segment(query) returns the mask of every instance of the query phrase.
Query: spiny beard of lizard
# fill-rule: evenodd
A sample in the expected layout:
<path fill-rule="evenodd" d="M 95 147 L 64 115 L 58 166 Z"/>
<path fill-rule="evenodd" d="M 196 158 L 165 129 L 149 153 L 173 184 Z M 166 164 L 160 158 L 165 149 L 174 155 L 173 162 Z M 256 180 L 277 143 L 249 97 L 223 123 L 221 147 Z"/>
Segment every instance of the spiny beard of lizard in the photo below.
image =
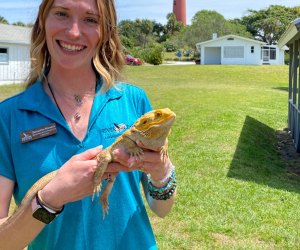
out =
<path fill-rule="evenodd" d="M 167 108 L 163 109 L 160 109 L 148 112 L 135 123 L 133 127 L 135 131 L 142 135 L 139 139 L 146 147 L 151 147 L 153 143 L 156 149 L 165 145 L 167 141 L 167 138 L 170 132 L 170 130 L 175 120 L 176 116 L 174 112 Z M 151 149 L 153 148 L 148 148 Z"/>

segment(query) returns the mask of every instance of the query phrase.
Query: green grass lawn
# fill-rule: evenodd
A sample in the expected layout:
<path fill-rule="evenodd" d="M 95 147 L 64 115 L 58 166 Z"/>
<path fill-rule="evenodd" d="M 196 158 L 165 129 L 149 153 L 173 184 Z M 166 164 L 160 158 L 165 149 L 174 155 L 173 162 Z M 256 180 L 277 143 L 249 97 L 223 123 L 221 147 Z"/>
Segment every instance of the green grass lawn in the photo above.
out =
<path fill-rule="evenodd" d="M 292 176 L 287 172 L 285 163 L 276 151 L 276 131 L 287 126 L 287 98 L 288 66 L 226 66 L 190 65 L 188 66 L 154 66 L 126 67 L 125 74 L 128 81 L 144 88 L 152 102 L 154 108 L 169 107 L 178 115 L 170 137 L 170 154 L 177 171 L 178 187 L 178 196 L 173 211 L 164 219 L 158 219 L 149 211 L 158 243 L 160 249 L 288 249 L 299 249 L 300 245 L 300 177 Z M 17 91 L 16 86 L 0 88 L 0 99 Z M 7 94 L 3 94 L 4 88 Z"/>

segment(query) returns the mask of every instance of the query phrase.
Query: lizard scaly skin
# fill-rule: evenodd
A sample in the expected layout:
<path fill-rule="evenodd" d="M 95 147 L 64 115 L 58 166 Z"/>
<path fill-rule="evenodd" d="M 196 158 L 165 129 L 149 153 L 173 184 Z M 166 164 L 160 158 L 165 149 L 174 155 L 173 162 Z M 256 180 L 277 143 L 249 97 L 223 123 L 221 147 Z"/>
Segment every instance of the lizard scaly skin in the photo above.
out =
<path fill-rule="evenodd" d="M 158 109 L 145 114 L 137 120 L 131 128 L 127 130 L 120 136 L 116 140 L 112 145 L 97 155 L 98 165 L 97 170 L 95 174 L 94 193 L 99 192 L 101 188 L 101 178 L 105 171 L 109 162 L 116 161 L 118 160 L 114 158 L 113 152 L 115 149 L 119 149 L 123 150 L 131 156 L 138 158 L 143 154 L 143 149 L 136 144 L 136 141 L 140 141 L 145 148 L 152 150 L 160 149 L 164 159 L 166 158 L 168 146 L 168 137 L 171 128 L 176 116 L 174 112 L 167 108 L 163 109 Z M 100 198 L 101 202 L 102 202 L 103 216 L 108 213 L 108 198 L 116 177 L 112 177 L 105 186 Z"/>
<path fill-rule="evenodd" d="M 99 153 L 96 157 L 98 165 L 94 178 L 94 194 L 99 191 L 100 193 L 102 177 L 106 170 L 108 163 L 118 160 L 113 156 L 113 151 L 116 149 L 120 149 L 125 151 L 131 156 L 138 158 L 143 154 L 143 149 L 136 144 L 137 139 L 143 144 L 145 148 L 154 150 L 161 149 L 164 159 L 167 154 L 167 138 L 170 132 L 171 127 L 174 121 L 176 116 L 174 112 L 167 108 L 164 109 L 159 109 L 148 112 L 139 118 L 132 127 L 127 130 L 120 136 L 116 140 L 112 145 Z M 57 171 L 53 171 L 39 179 L 27 192 L 20 205 L 16 210 L 5 222 L 0 225 L 0 239 L 2 234 L 7 229 L 9 229 L 19 216 L 23 214 L 26 204 L 30 203 L 36 193 L 49 183 L 54 177 Z M 111 191 L 115 179 L 113 176 L 106 184 L 100 197 L 101 202 L 102 202 L 103 216 L 108 213 L 108 197 Z"/>

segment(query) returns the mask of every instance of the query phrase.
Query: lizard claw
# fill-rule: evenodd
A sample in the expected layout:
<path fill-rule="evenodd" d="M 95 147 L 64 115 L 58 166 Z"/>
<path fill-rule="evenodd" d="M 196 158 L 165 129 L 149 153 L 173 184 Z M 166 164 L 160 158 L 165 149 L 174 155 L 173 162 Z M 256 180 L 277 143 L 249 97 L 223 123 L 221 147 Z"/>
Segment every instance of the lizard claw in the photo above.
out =
<path fill-rule="evenodd" d="M 135 162 L 140 161 L 141 161 L 141 156 L 144 154 L 143 149 L 139 148 L 136 148 L 135 151 L 131 151 L 130 153 L 130 157 L 133 157 L 134 159 L 135 160 L 131 162 L 129 166 L 129 168 L 132 168 Z"/>
<path fill-rule="evenodd" d="M 101 190 L 101 185 L 102 187 L 101 182 L 99 184 L 98 181 L 94 181 L 94 185 L 92 197 L 92 201 L 94 201 L 94 198 L 97 193 L 98 196 Z"/>
<path fill-rule="evenodd" d="M 109 206 L 108 205 L 108 199 L 103 198 L 105 197 L 100 197 L 100 198 L 102 205 L 102 212 L 103 220 L 107 214 L 108 215 Z"/>

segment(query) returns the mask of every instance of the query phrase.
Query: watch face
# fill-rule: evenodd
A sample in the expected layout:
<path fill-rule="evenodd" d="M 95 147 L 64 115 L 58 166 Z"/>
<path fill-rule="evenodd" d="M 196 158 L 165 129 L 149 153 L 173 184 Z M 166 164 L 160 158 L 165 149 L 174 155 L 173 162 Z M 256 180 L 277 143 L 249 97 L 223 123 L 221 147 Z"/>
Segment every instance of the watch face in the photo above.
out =
<path fill-rule="evenodd" d="M 42 222 L 46 224 L 48 224 L 56 217 L 55 214 L 52 214 L 50 213 L 46 210 L 42 208 L 38 208 L 32 215 L 33 217 Z"/>

